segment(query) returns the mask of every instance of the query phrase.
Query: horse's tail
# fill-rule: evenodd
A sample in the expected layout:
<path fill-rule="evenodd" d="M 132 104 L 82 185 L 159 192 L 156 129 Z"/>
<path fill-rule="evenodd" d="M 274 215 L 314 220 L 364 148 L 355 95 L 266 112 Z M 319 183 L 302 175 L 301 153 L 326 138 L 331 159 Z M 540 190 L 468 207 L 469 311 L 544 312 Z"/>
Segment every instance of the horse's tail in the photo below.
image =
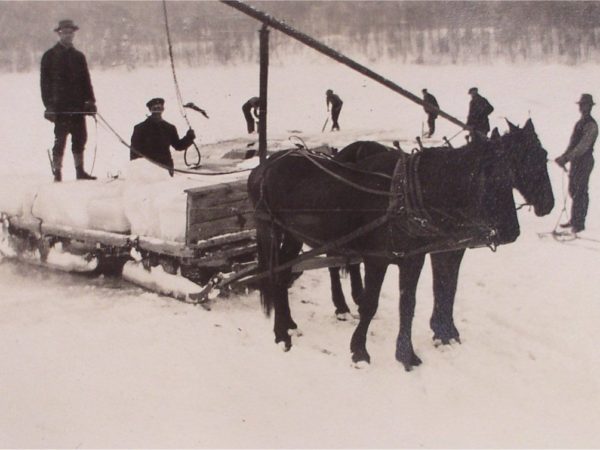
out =
<path fill-rule="evenodd" d="M 262 220 L 256 220 L 256 227 L 257 250 L 258 268 L 258 273 L 262 274 L 269 271 L 269 275 L 260 279 L 259 284 L 261 303 L 265 315 L 270 316 L 274 302 L 273 291 L 271 287 L 273 283 L 273 267 L 277 266 L 277 250 L 278 248 L 277 235 L 272 223 Z"/>

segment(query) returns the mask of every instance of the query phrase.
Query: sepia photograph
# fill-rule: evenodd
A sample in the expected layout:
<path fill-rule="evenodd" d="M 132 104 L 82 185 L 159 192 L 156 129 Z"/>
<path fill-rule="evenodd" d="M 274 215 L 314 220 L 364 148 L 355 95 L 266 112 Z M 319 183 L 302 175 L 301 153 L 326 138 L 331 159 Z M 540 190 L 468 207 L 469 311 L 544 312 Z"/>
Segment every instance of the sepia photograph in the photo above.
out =
<path fill-rule="evenodd" d="M 600 448 L 600 353 L 592 340 L 600 322 L 600 176 L 593 166 L 598 133 L 595 104 L 600 98 L 600 1 L 293 0 L 0 0 L 0 343 L 0 448 L 142 448 L 315 448 Z"/>

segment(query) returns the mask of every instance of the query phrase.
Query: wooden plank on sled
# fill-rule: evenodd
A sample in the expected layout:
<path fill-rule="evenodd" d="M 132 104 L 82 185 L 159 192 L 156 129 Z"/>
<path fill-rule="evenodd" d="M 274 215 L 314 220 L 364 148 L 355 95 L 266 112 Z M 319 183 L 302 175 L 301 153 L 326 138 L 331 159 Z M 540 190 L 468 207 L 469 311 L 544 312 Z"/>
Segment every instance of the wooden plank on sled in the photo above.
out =
<path fill-rule="evenodd" d="M 188 248 L 184 242 L 172 241 L 166 241 L 155 238 L 144 236 L 139 236 L 137 242 L 139 248 L 148 251 L 159 254 L 185 258 L 191 258 L 195 256 L 194 250 Z"/>
<path fill-rule="evenodd" d="M 188 212 L 188 216 L 191 224 L 202 224 L 202 223 L 219 219 L 246 214 L 253 211 L 253 208 L 246 194 L 241 198 L 224 198 L 221 203 L 214 205 L 195 205 Z"/>
<path fill-rule="evenodd" d="M 219 267 L 229 265 L 231 264 L 233 258 L 247 255 L 250 256 L 255 256 L 257 245 L 255 243 L 235 247 L 224 250 L 218 250 L 214 252 L 210 252 L 200 257 L 194 258 L 188 261 L 189 263 L 205 267 Z"/>
<path fill-rule="evenodd" d="M 188 245 L 192 248 L 197 249 L 204 249 L 221 246 L 242 241 L 250 241 L 255 239 L 256 234 L 256 230 L 252 229 L 237 232 L 220 235 L 215 237 L 199 241 L 192 245 Z"/>
<path fill-rule="evenodd" d="M 237 181 L 189 189 L 185 191 L 187 195 L 186 228 L 186 241 L 188 245 L 220 235 L 228 233 L 237 232 L 253 228 L 253 222 L 250 226 L 250 217 L 252 208 L 248 199 L 246 180 L 242 179 Z M 207 225 L 207 221 L 212 223 Z"/>
<path fill-rule="evenodd" d="M 247 213 L 201 223 L 199 223 L 188 226 L 186 240 L 191 247 L 196 242 L 201 241 L 225 234 L 239 232 L 246 230 L 250 230 L 255 228 L 254 215 L 252 211 Z"/>
<path fill-rule="evenodd" d="M 129 245 L 130 241 L 130 236 L 127 234 L 123 234 L 98 230 L 82 229 L 78 229 L 68 226 L 58 225 L 43 223 L 41 227 L 43 235 L 48 235 L 80 241 L 93 246 L 100 244 L 113 247 L 125 247 Z"/>
<path fill-rule="evenodd" d="M 143 236 L 138 237 L 138 247 L 144 250 L 159 254 L 196 260 L 200 260 L 206 256 L 217 252 L 209 252 L 213 248 L 229 248 L 233 245 L 244 243 L 247 245 L 253 241 L 255 236 L 255 230 L 247 230 L 239 233 L 222 234 L 213 238 L 200 241 L 195 245 L 187 245 L 183 242 L 175 241 L 166 241 L 151 237 Z"/>

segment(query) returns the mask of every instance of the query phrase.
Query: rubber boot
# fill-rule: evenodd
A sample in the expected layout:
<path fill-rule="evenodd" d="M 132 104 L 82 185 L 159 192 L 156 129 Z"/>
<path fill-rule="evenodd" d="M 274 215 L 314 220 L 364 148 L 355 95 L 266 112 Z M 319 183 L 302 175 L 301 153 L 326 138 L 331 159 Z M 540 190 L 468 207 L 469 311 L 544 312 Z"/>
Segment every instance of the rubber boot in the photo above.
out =
<path fill-rule="evenodd" d="M 55 182 L 61 182 L 62 180 L 62 157 L 57 154 L 53 153 L 52 162 L 52 168 Z"/>
<path fill-rule="evenodd" d="M 87 173 L 84 169 L 84 165 L 83 154 L 74 154 L 75 167 L 76 171 L 76 180 L 96 180 L 97 178 Z"/>

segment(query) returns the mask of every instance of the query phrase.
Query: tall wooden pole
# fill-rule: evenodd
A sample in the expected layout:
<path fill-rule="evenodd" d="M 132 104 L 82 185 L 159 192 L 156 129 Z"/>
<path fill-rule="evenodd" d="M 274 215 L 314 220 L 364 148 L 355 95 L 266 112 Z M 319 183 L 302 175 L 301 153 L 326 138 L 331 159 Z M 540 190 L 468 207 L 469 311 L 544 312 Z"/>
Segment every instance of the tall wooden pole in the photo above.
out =
<path fill-rule="evenodd" d="M 267 100 L 268 88 L 269 51 L 269 31 L 267 25 L 264 24 L 259 32 L 260 40 L 260 83 L 259 90 L 260 104 L 258 129 L 259 139 L 259 160 L 261 164 L 266 160 L 267 154 L 267 108 L 268 104 Z"/>
<path fill-rule="evenodd" d="M 372 79 L 407 98 L 417 104 L 424 106 L 425 102 L 420 98 L 391 81 L 324 44 L 265 13 L 238 0 L 221 0 L 221 2 L 236 9 L 249 16 L 299 41 L 321 53 L 347 66 Z M 438 115 L 461 127 L 470 129 L 465 123 L 441 110 Z"/>

